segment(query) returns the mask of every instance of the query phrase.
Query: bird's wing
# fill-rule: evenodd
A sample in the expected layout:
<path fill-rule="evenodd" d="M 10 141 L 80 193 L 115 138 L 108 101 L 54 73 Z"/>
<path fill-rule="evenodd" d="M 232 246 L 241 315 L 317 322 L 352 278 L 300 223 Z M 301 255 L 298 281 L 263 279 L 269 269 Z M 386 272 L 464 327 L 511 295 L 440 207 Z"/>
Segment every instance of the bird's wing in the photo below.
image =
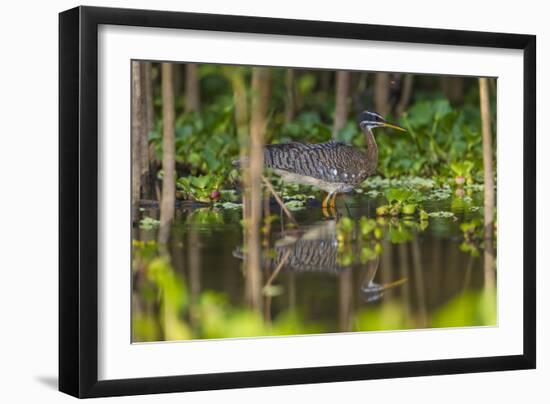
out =
<path fill-rule="evenodd" d="M 330 141 L 325 143 L 315 144 L 292 143 L 271 145 L 266 146 L 264 155 L 265 165 L 271 168 L 283 170 L 331 182 L 351 182 L 352 175 L 357 178 L 364 169 L 363 169 L 366 156 L 363 152 L 342 142 L 334 141 Z"/>

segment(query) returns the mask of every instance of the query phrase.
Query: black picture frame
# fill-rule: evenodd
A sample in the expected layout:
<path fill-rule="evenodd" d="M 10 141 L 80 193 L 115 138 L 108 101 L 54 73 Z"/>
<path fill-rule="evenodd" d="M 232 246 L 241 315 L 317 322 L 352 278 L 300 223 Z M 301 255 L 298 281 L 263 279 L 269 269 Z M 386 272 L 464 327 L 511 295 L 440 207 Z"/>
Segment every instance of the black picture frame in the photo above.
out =
<path fill-rule="evenodd" d="M 128 9 L 78 7 L 59 14 L 59 306 L 59 390 L 77 397 L 95 397 L 313 383 L 494 371 L 536 368 L 536 273 L 536 197 L 535 162 L 536 36 L 527 35 L 312 21 Z M 98 28 L 99 24 L 202 30 L 399 42 L 518 49 L 523 51 L 524 67 L 524 90 L 523 99 L 524 127 L 523 252 L 523 355 L 473 358 L 289 369 L 99 381 L 98 376 L 98 137 Z"/>

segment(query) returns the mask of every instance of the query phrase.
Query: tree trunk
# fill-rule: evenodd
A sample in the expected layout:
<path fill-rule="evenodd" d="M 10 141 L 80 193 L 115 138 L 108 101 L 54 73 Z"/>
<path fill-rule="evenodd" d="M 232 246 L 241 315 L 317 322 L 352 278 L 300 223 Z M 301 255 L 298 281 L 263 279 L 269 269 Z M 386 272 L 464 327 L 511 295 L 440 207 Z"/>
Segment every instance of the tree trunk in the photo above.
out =
<path fill-rule="evenodd" d="M 155 114 L 153 88 L 153 64 L 150 62 L 142 62 L 143 74 L 143 101 L 145 105 L 145 133 L 143 137 L 144 141 L 143 145 L 147 145 L 146 149 L 142 151 L 142 161 L 147 161 L 147 172 L 144 172 L 144 178 L 143 195 L 149 199 L 153 199 L 154 195 L 155 173 L 157 172 L 158 164 L 156 160 L 155 150 L 155 146 L 149 143 L 149 134 L 155 130 Z"/>
<path fill-rule="evenodd" d="M 151 172 L 151 162 L 149 150 L 149 135 L 153 128 L 153 97 L 152 93 L 153 89 L 152 78 L 152 62 L 141 62 L 141 78 L 142 100 L 143 100 L 142 107 L 141 149 L 141 169 L 142 195 L 146 198 L 150 198 L 152 181 Z"/>
<path fill-rule="evenodd" d="M 245 161 L 249 154 L 249 117 L 246 86 L 244 78 L 243 69 L 239 67 L 228 67 L 223 70 L 225 75 L 230 81 L 232 85 L 235 110 L 235 120 L 239 146 L 239 157 L 241 161 Z M 242 184 L 243 192 L 242 196 L 243 210 L 243 217 L 248 217 L 248 200 L 249 192 L 248 175 L 246 175 L 247 167 L 242 167 L 244 175 L 242 177 Z M 244 259 L 246 260 L 246 254 Z"/>
<path fill-rule="evenodd" d="M 390 111 L 389 99 L 390 93 L 389 73 L 376 73 L 375 77 L 374 92 L 374 103 L 376 112 L 383 116 L 387 116 Z"/>
<path fill-rule="evenodd" d="M 163 124 L 163 154 L 162 165 L 164 174 L 163 178 L 161 204 L 159 238 L 159 243 L 164 244 L 168 241 L 170 231 L 170 227 L 175 211 L 175 130 L 174 126 L 175 114 L 174 89 L 173 82 L 173 65 L 169 63 L 163 63 L 161 76 L 162 82 L 162 102 Z"/>
<path fill-rule="evenodd" d="M 261 311 L 261 284 L 262 280 L 261 265 L 261 241 L 260 236 L 262 201 L 262 190 L 261 186 L 264 161 L 264 141 L 270 92 L 270 68 L 253 68 L 252 79 L 252 88 L 250 134 L 250 147 L 249 168 L 248 172 L 250 188 L 250 204 L 249 208 L 250 218 L 246 221 L 248 229 L 247 239 L 248 256 L 246 273 L 247 277 L 246 288 L 247 299 L 250 305 L 256 309 Z"/>
<path fill-rule="evenodd" d="M 286 92 L 285 115 L 285 123 L 291 122 L 294 118 L 296 106 L 295 105 L 295 100 L 294 69 L 287 69 L 286 72 L 285 82 L 286 86 Z"/>
<path fill-rule="evenodd" d="M 186 112 L 199 111 L 200 109 L 200 84 L 199 77 L 198 64 L 190 63 L 186 65 L 185 88 L 185 108 Z"/>
<path fill-rule="evenodd" d="M 464 102 L 464 80 L 462 77 L 446 76 L 442 76 L 441 79 L 442 88 L 445 95 L 448 99 L 452 105 L 462 105 Z"/>
<path fill-rule="evenodd" d="M 138 221 L 138 212 L 141 193 L 141 177 L 142 173 L 141 166 L 142 162 L 141 151 L 143 116 L 143 97 L 141 83 L 141 67 L 140 62 L 133 61 L 132 64 L 132 104 L 131 119 L 132 123 L 131 136 L 131 155 L 132 161 L 131 166 L 132 182 L 131 180 L 132 194 L 132 216 L 134 221 Z"/>
<path fill-rule="evenodd" d="M 396 107 L 396 117 L 401 117 L 409 104 L 412 94 L 414 75 L 412 74 L 405 74 L 404 80 L 403 82 L 403 86 L 400 99 Z"/>
<path fill-rule="evenodd" d="M 488 78 L 479 78 L 480 103 L 482 130 L 483 155 L 484 171 L 484 228 L 485 250 L 484 259 L 485 257 L 485 275 L 486 283 L 494 284 L 494 276 L 493 239 L 493 230 L 495 198 L 494 182 L 493 159 L 492 143 L 491 120 L 488 82 Z"/>
<path fill-rule="evenodd" d="M 366 72 L 355 73 L 356 80 L 355 84 L 353 79 L 352 82 L 351 89 L 350 89 L 352 101 L 353 109 L 357 114 L 365 109 L 365 104 L 364 99 L 366 98 L 367 90 L 367 80 L 368 76 Z"/>
<path fill-rule="evenodd" d="M 347 120 L 348 112 L 348 99 L 350 76 L 350 72 L 346 71 L 338 71 L 336 74 L 336 100 L 334 122 L 333 130 L 332 135 L 333 139 L 337 139 L 340 129 L 343 128 Z"/>

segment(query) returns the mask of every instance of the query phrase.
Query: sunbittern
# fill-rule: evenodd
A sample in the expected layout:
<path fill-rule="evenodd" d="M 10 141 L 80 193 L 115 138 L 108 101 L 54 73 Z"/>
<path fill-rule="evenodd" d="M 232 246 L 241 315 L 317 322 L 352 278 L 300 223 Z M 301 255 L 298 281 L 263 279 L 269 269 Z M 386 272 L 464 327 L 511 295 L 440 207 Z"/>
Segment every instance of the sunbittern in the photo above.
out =
<path fill-rule="evenodd" d="M 366 137 L 366 152 L 342 142 L 333 140 L 318 144 L 308 144 L 295 142 L 283 144 L 272 144 L 266 146 L 264 156 L 265 166 L 270 168 L 286 182 L 317 186 L 328 193 L 322 204 L 325 213 L 328 204 L 334 210 L 336 194 L 350 192 L 376 171 L 378 160 L 378 148 L 372 130 L 378 127 L 388 127 L 406 132 L 404 128 L 386 121 L 379 113 L 364 111 L 358 116 L 358 123 Z"/>

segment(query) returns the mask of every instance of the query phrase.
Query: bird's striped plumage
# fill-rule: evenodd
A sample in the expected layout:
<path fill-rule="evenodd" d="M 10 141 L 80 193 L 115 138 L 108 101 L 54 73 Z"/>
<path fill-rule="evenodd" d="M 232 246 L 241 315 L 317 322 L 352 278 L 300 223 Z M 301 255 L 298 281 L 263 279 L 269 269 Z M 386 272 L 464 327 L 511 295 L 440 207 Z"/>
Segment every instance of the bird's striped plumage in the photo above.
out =
<path fill-rule="evenodd" d="M 366 177 L 374 172 L 376 165 L 370 164 L 365 152 L 341 142 L 331 140 L 327 142 L 318 144 L 305 144 L 296 142 L 285 144 L 274 144 L 266 146 L 264 154 L 265 166 L 273 169 L 283 176 L 287 173 L 311 178 L 319 182 L 318 186 L 324 189 L 323 183 L 340 184 L 342 188 L 353 188 L 362 182 Z M 346 190 L 338 190 L 339 193 Z"/>

